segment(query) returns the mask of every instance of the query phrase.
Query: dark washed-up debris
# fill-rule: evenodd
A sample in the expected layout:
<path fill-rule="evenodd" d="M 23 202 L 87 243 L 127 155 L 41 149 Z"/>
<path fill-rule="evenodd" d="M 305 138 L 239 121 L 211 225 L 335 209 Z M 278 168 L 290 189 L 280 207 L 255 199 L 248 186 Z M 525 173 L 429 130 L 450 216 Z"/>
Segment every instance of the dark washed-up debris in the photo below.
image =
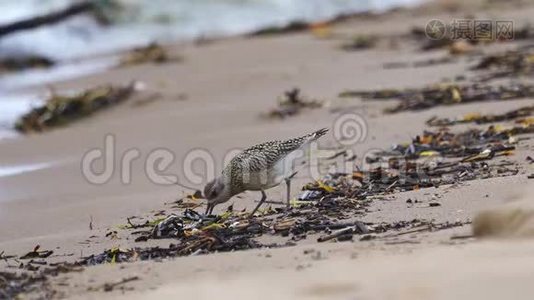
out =
<path fill-rule="evenodd" d="M 351 234 L 351 236 L 354 232 L 354 228 L 350 227 L 346 227 L 348 228 L 341 229 L 334 232 L 328 235 L 322 236 L 317 239 L 318 242 L 324 242 L 337 238 L 341 236 Z"/>
<path fill-rule="evenodd" d="M 51 263 L 47 266 L 40 268 L 25 267 L 24 270 L 20 270 L 16 272 L 4 271 L 0 271 L 0 299 L 26 299 L 23 295 L 30 293 L 32 293 L 32 299 L 50 299 L 59 297 L 57 291 L 52 288 L 49 279 L 63 273 L 74 272 L 78 272 L 82 270 L 82 267 L 77 263 L 59 262 L 61 263 Z"/>
<path fill-rule="evenodd" d="M 352 240 L 352 235 L 357 234 L 368 234 L 370 231 L 368 227 L 365 223 L 361 222 L 356 222 L 354 226 L 347 227 L 322 236 L 317 239 L 318 242 L 325 242 L 333 239 L 337 239 L 341 238 L 341 240 Z M 350 236 L 351 238 L 347 238 Z"/>
<path fill-rule="evenodd" d="M 519 174 L 519 169 L 515 163 L 503 161 L 495 162 L 495 158 L 508 156 L 515 148 L 512 136 L 534 133 L 534 124 L 522 124 L 514 127 L 500 128 L 491 125 L 486 129 L 470 129 L 462 132 L 454 133 L 444 128 L 434 131 L 425 131 L 407 143 L 394 145 L 391 150 L 378 152 L 368 169 L 347 174 L 339 173 L 326 174 L 321 180 L 311 182 L 303 187 L 303 193 L 315 195 L 303 201 L 293 201 L 290 209 L 266 209 L 251 217 L 247 212 L 230 209 L 219 215 L 205 216 L 188 208 L 180 214 L 169 214 L 165 218 L 134 225 L 129 217 L 126 229 L 133 230 L 132 234 L 139 235 L 141 241 L 152 239 L 169 239 L 172 243 L 167 247 L 155 247 L 113 248 L 86 257 L 74 263 L 51 266 L 41 270 L 43 263 L 37 260 L 24 269 L 37 274 L 45 274 L 42 280 L 46 281 L 48 276 L 62 272 L 78 271 L 80 266 L 121 263 L 145 260 L 159 260 L 173 257 L 263 248 L 283 247 L 294 245 L 294 241 L 304 239 L 315 233 L 319 242 L 336 241 L 387 239 L 421 232 L 442 230 L 465 225 L 470 222 L 437 223 L 431 220 L 417 219 L 406 221 L 373 223 L 358 221 L 360 217 L 366 214 L 369 205 L 373 198 L 402 191 L 423 189 L 446 184 L 454 185 L 464 181 Z M 14 278 L 9 284 L 21 291 L 28 291 L 38 285 L 34 279 L 28 283 L 26 277 Z M 286 243 L 262 244 L 257 238 L 263 235 L 274 235 L 288 238 Z M 429 207 L 441 205 L 438 201 L 431 201 Z M 110 283 L 106 291 L 116 287 L 115 283 Z M 37 246 L 32 253 L 40 251 Z M 40 256 L 32 254 L 29 256 L 39 258 Z"/>
<path fill-rule="evenodd" d="M 124 285 L 130 282 L 140 280 L 140 276 L 130 276 L 132 277 L 127 277 L 120 280 L 116 282 L 109 282 L 97 287 L 92 287 L 88 289 L 91 291 L 96 291 L 101 290 L 105 292 L 110 292 L 118 288 L 124 291 L 125 290 Z"/>
<path fill-rule="evenodd" d="M 444 48 L 449 47 L 454 41 L 449 34 L 451 30 L 450 26 L 445 26 L 442 33 L 438 27 L 435 27 L 436 31 L 434 32 L 426 30 L 426 28 L 418 27 L 413 27 L 410 32 L 409 36 L 417 41 L 421 43 L 420 50 L 426 51 Z M 429 36 L 434 37 L 429 39 Z"/>
<path fill-rule="evenodd" d="M 425 122 L 430 126 L 449 126 L 458 124 L 471 123 L 482 124 L 499 122 L 516 120 L 520 118 L 524 118 L 532 116 L 534 112 L 534 106 L 527 106 L 500 114 L 491 114 L 485 115 L 478 113 L 471 113 L 454 119 L 433 117 Z"/>
<path fill-rule="evenodd" d="M 373 91 L 352 91 L 350 90 L 340 93 L 339 97 L 360 97 L 367 100 L 388 100 L 397 99 L 401 101 L 397 106 L 387 109 L 386 112 L 393 113 L 409 110 L 420 110 L 442 105 L 450 105 L 462 103 L 516 99 L 534 97 L 534 85 L 526 84 L 513 83 L 506 85 L 501 85 L 497 86 L 477 84 L 466 85 L 448 84 L 427 87 L 419 89 L 388 89 Z"/>
<path fill-rule="evenodd" d="M 376 158 L 368 160 L 369 166 L 367 171 L 357 171 L 352 174 L 330 174 L 322 180 L 303 187 L 305 191 L 321 191 L 320 195 L 316 197 L 321 199 L 334 196 L 358 199 L 366 199 L 371 196 L 380 194 L 413 190 L 429 187 L 435 187 L 446 184 L 454 184 L 463 181 L 513 175 L 518 174 L 519 170 L 517 164 L 509 162 L 491 163 L 495 157 L 505 157 L 512 154 L 517 142 L 516 135 L 534 134 L 534 124 L 522 124 L 521 126 L 505 127 L 489 126 L 486 130 L 476 129 L 470 129 L 463 132 L 453 133 L 445 128 L 441 128 L 437 131 L 426 131 L 421 135 L 417 136 L 409 143 L 394 145 L 390 151 L 376 152 Z"/>
<path fill-rule="evenodd" d="M 298 197 L 299 200 L 306 201 L 311 201 L 320 199 L 323 195 L 323 192 L 318 190 L 304 190 Z"/>
<path fill-rule="evenodd" d="M 20 259 L 27 259 L 42 258 L 46 258 L 53 254 L 53 251 L 51 250 L 38 250 L 40 249 L 40 245 L 37 245 L 33 250 L 20 257 Z"/>
<path fill-rule="evenodd" d="M 349 41 L 341 45 L 341 49 L 345 50 L 346 51 L 355 51 L 368 49 L 372 48 L 376 46 L 378 41 L 378 37 L 374 35 L 359 35 L 354 37 Z"/>
<path fill-rule="evenodd" d="M 469 39 L 459 39 L 454 37 L 456 30 L 450 23 L 443 26 L 445 27 L 434 26 L 435 30 L 434 32 L 426 30 L 430 27 L 425 28 L 421 27 L 413 27 L 408 36 L 421 43 L 419 48 L 424 51 L 434 50 L 446 48 L 451 48 L 456 43 L 460 42 L 472 46 L 484 43 L 500 42 L 534 39 L 534 28 L 528 24 L 521 27 L 519 26 L 512 26 L 513 32 L 511 35 L 512 38 L 502 35 L 500 39 L 487 39 L 481 40 L 473 38 Z M 473 25 L 474 19 L 465 19 L 466 21 L 470 20 Z"/>
<path fill-rule="evenodd" d="M 472 70 L 481 71 L 487 71 L 490 73 L 484 75 L 479 78 L 479 81 L 485 81 L 497 78 L 529 76 L 534 74 L 534 53 L 530 50 L 517 50 L 513 51 L 508 51 L 503 53 L 484 56 L 479 62 L 479 63 L 472 67 Z"/>
<path fill-rule="evenodd" d="M 178 57 L 170 57 L 167 50 L 163 47 L 157 43 L 152 43 L 145 47 L 138 48 L 134 49 L 129 52 L 122 58 L 120 62 L 120 66 L 127 66 L 146 63 L 159 63 L 174 62 L 182 60 Z"/>
<path fill-rule="evenodd" d="M 374 157 L 367 159 L 368 167 L 351 173 L 329 173 L 319 180 L 308 183 L 303 188 L 300 200 L 292 201 L 289 209 L 264 209 L 251 217 L 247 212 L 230 209 L 219 215 L 204 216 L 191 209 L 186 209 L 179 214 L 168 214 L 160 219 L 134 224 L 131 217 L 124 229 L 132 230 L 131 234 L 139 236 L 135 241 L 146 241 L 152 239 L 168 239 L 172 243 L 167 247 L 153 247 L 113 248 L 91 255 L 71 264 L 47 265 L 43 255 L 50 256 L 37 247 L 26 257 L 33 260 L 20 265 L 23 270 L 39 275 L 41 279 L 3 274 L 11 288 L 8 295 L 12 297 L 35 288 L 55 274 L 76 271 L 82 266 L 130 262 L 144 260 L 159 260 L 174 257 L 251 249 L 292 246 L 294 242 L 315 235 L 319 242 L 383 239 L 387 242 L 398 237 L 422 232 L 442 230 L 465 225 L 471 222 L 451 222 L 438 223 L 431 220 L 417 219 L 394 222 L 363 222 L 358 220 L 367 213 L 369 204 L 375 199 L 400 192 L 449 185 L 454 186 L 465 181 L 515 175 L 519 174 L 520 166 L 504 159 L 514 151 L 519 139 L 514 137 L 519 135 L 534 134 L 534 123 L 525 121 L 522 114 L 511 116 L 510 121 L 515 121 L 513 126 L 489 126 L 484 129 L 471 129 L 455 132 L 443 127 L 432 131 L 425 131 L 408 142 L 395 145 L 389 150 L 376 151 Z M 285 243 L 264 244 L 257 239 L 264 234 L 288 238 Z M 444 204 L 434 200 L 428 203 L 429 208 Z M 109 284 L 108 290 L 121 285 L 123 281 Z M 189 198 L 201 196 L 197 193 Z"/>
<path fill-rule="evenodd" d="M 250 37 L 268 35 L 274 35 L 292 33 L 300 32 L 308 30 L 310 27 L 310 23 L 303 21 L 294 21 L 284 26 L 273 26 L 260 29 L 249 34 Z"/>
<path fill-rule="evenodd" d="M 384 69 L 391 69 L 406 68 L 411 67 L 416 68 L 432 66 L 436 65 L 452 63 L 456 61 L 453 57 L 447 56 L 443 56 L 445 57 L 438 58 L 434 58 L 423 60 L 414 61 L 413 63 L 401 62 L 394 62 L 386 63 L 383 65 Z"/>
<path fill-rule="evenodd" d="M 269 26 L 252 32 L 247 35 L 249 37 L 265 36 L 295 33 L 304 32 L 309 30 L 313 30 L 318 27 L 322 27 L 329 26 L 339 23 L 343 22 L 351 18 L 360 17 L 368 17 L 373 15 L 369 12 L 360 12 L 358 13 L 342 14 L 330 19 L 325 21 L 321 21 L 316 23 L 298 20 L 291 22 L 286 25 L 276 26 Z"/>
<path fill-rule="evenodd" d="M 8 272 L 0 271 L 0 299 L 15 299 L 21 295 L 21 294 L 29 292 L 37 289 L 39 284 L 41 284 L 45 281 L 44 277 L 38 276 L 33 276 L 27 273 L 22 273 Z"/>
<path fill-rule="evenodd" d="M 267 116 L 271 118 L 281 118 L 281 119 L 298 114 L 305 109 L 311 109 L 320 108 L 323 106 L 323 102 L 316 100 L 310 100 L 303 97 L 302 96 L 299 89 L 295 88 L 286 92 L 283 97 L 279 100 L 278 107 L 269 112 Z"/>
<path fill-rule="evenodd" d="M 72 96 L 59 95 L 54 94 L 42 105 L 34 108 L 29 112 L 20 117 L 15 125 L 15 129 L 23 133 L 41 132 L 51 128 L 61 126 L 90 115 L 101 110 L 118 104 L 128 99 L 134 92 L 134 83 L 123 87 L 110 86 L 112 85 L 98 87 L 90 89 Z"/>
<path fill-rule="evenodd" d="M 352 235 L 366 235 L 370 233 L 383 233 L 391 231 L 401 231 L 424 225 L 437 229 L 463 225 L 466 223 L 459 223 L 455 225 L 441 224 L 423 220 L 415 220 L 407 222 L 383 223 L 344 222 L 336 221 L 336 216 L 325 214 L 330 205 L 326 205 L 317 203 L 310 207 L 295 209 L 283 215 L 273 212 L 249 219 L 247 214 L 225 214 L 214 219 L 203 220 L 195 223 L 190 223 L 188 227 L 175 228 L 168 232 L 169 235 L 159 237 L 173 239 L 177 243 L 172 243 L 166 248 L 160 247 L 134 248 L 130 249 L 114 248 L 85 258 L 78 263 L 82 265 L 94 265 L 108 263 L 120 263 L 147 260 L 163 259 L 172 257 L 251 249 L 288 246 L 293 244 L 263 244 L 258 242 L 254 239 L 264 234 L 272 234 L 284 236 L 292 235 L 291 241 L 306 238 L 306 232 L 323 232 L 327 234 L 320 237 L 319 242 L 335 239 L 339 241 L 352 239 Z M 180 218 L 182 223 L 187 221 L 187 216 L 179 217 L 175 215 L 170 218 Z M 348 216 L 351 210 L 351 206 L 344 206 Z M 357 205 L 352 207 L 361 210 Z"/>
<path fill-rule="evenodd" d="M 6 256 L 5 251 L 1 251 L 0 254 L 0 260 L 8 261 L 6 260 L 10 259 L 18 257 L 15 255 L 7 255 Z"/>
<path fill-rule="evenodd" d="M 17 57 L 0 59 L 0 74 L 6 72 L 15 72 L 24 70 L 29 69 L 42 69 L 52 67 L 55 63 L 54 61 L 48 58 L 39 56 L 31 56 L 27 57 Z"/>

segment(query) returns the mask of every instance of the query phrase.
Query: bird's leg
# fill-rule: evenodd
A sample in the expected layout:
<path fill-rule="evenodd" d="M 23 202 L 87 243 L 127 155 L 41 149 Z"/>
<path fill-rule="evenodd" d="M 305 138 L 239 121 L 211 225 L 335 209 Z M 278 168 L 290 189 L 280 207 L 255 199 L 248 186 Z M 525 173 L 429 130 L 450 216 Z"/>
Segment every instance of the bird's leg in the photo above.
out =
<path fill-rule="evenodd" d="M 207 216 L 212 214 L 214 209 L 215 204 L 208 203 L 207 206 L 205 214 Z"/>
<path fill-rule="evenodd" d="M 209 214 L 212 215 L 214 210 L 214 208 L 216 205 L 216 203 L 215 203 L 211 204 L 211 205 Z"/>
<path fill-rule="evenodd" d="M 286 184 L 287 194 L 287 199 L 286 197 L 287 202 L 286 205 L 288 209 L 290 206 L 290 193 L 291 179 L 298 173 L 296 172 L 295 172 L 289 176 L 288 177 L 284 179 Z"/>
<path fill-rule="evenodd" d="M 290 193 L 291 179 L 287 178 L 285 178 L 286 187 L 287 195 L 286 201 L 287 199 L 286 207 L 289 208 L 290 206 Z"/>
<path fill-rule="evenodd" d="M 260 201 L 253 211 L 252 212 L 249 217 L 252 217 L 262 204 L 263 204 L 267 197 L 265 192 L 262 190 L 261 189 L 262 197 Z"/>

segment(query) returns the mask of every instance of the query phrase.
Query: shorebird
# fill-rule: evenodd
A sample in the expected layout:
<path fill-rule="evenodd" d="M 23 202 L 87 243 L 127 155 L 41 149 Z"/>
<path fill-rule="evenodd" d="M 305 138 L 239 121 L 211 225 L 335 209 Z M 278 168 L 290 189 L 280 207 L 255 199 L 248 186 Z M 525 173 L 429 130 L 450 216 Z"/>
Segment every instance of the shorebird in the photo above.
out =
<path fill-rule="evenodd" d="M 325 135 L 328 129 L 324 128 L 312 133 L 299 137 L 282 141 L 271 141 L 256 145 L 245 150 L 234 157 L 224 169 L 221 175 L 215 179 L 207 183 L 204 189 L 204 195 L 208 202 L 205 215 L 212 213 L 215 206 L 228 201 L 234 196 L 248 190 L 253 191 L 260 191 L 262 196 L 260 201 L 250 215 L 253 216 L 254 214 L 267 198 L 264 190 L 277 186 L 283 181 L 285 181 L 287 190 L 287 206 L 289 206 L 290 196 L 290 183 L 291 179 L 296 173 L 291 159 L 291 154 L 298 150 L 302 150 L 312 142 Z"/>

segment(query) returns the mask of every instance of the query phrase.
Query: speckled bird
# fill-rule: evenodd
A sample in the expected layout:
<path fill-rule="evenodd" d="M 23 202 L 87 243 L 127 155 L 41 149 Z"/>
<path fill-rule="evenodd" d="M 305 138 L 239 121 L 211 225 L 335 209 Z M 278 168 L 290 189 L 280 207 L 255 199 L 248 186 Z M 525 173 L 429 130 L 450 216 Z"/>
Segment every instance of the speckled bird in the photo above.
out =
<path fill-rule="evenodd" d="M 287 204 L 289 207 L 290 193 L 290 180 L 296 174 L 290 154 L 298 150 L 302 150 L 312 142 L 326 134 L 328 129 L 324 128 L 314 132 L 300 137 L 282 141 L 271 141 L 256 145 L 247 149 L 236 155 L 224 169 L 221 175 L 217 178 L 207 183 L 204 189 L 204 195 L 208 201 L 207 205 L 206 214 L 212 214 L 215 205 L 226 202 L 236 195 L 248 190 L 253 191 L 260 191 L 262 195 L 261 200 L 251 214 L 251 217 L 264 202 L 266 198 L 265 190 L 279 185 L 282 181 L 286 181 L 287 191 Z"/>

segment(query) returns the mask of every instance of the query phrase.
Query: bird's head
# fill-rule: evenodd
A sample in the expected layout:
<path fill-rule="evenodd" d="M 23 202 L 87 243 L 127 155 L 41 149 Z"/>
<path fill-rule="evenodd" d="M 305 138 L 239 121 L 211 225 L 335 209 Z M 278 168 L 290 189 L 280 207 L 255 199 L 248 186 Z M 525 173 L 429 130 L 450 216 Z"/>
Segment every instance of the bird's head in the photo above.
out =
<path fill-rule="evenodd" d="M 223 203 L 229 200 L 232 196 L 229 191 L 229 186 L 223 182 L 222 178 L 218 178 L 213 180 L 207 183 L 204 189 L 204 196 L 207 200 L 207 207 L 206 214 L 211 214 L 215 206 L 220 203 Z"/>

